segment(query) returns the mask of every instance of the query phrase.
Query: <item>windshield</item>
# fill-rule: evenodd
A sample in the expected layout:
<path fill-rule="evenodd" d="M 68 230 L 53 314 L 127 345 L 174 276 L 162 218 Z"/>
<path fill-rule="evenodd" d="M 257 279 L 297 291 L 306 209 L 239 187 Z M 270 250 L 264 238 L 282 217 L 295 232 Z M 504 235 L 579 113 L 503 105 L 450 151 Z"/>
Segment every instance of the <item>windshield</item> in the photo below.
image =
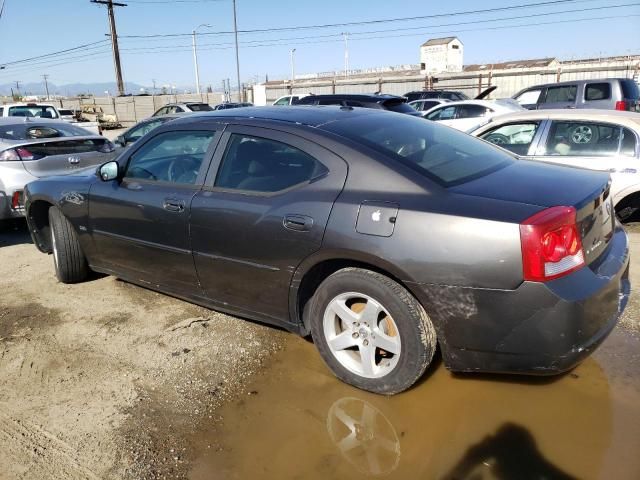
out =
<path fill-rule="evenodd" d="M 62 122 L 55 122 L 54 125 L 38 125 L 33 122 L 24 124 L 4 125 L 0 125 L 0 138 L 8 140 L 23 140 L 47 138 L 67 137 L 78 136 L 89 136 L 94 134 L 81 128 Z"/>
<path fill-rule="evenodd" d="M 15 106 L 9 108 L 9 116 L 33 117 L 46 118 L 50 118 L 54 119 L 58 117 L 57 113 L 54 107 L 45 105 L 27 105 L 23 106 Z"/>
<path fill-rule="evenodd" d="M 195 112 L 206 111 L 212 111 L 213 109 L 210 105 L 202 103 L 193 103 L 187 105 L 191 111 Z"/>
<path fill-rule="evenodd" d="M 391 123 L 385 115 L 368 115 L 327 124 L 323 128 L 367 146 L 392 158 L 444 186 L 456 185 L 483 176 L 506 166 L 515 161 L 515 157 L 493 146 L 453 129 L 420 118 L 407 115 L 397 115 Z"/>

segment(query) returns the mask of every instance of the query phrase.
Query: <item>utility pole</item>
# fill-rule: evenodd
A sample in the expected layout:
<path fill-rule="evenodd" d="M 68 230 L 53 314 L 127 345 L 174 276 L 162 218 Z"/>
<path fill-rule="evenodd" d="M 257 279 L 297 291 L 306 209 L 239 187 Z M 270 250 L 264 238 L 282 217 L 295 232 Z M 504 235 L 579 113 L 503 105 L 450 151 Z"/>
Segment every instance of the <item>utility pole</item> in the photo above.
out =
<path fill-rule="evenodd" d="M 290 50 L 291 58 L 291 94 L 293 94 L 293 90 L 295 78 L 295 55 L 296 49 L 294 48 Z"/>
<path fill-rule="evenodd" d="M 238 94 L 239 98 L 238 101 L 242 103 L 241 94 L 240 69 L 239 58 L 238 37 L 237 24 L 236 1 L 237 0 L 233 0 L 233 13 L 234 23 L 235 45 L 236 60 L 237 78 Z"/>
<path fill-rule="evenodd" d="M 343 32 L 342 34 L 344 38 L 345 45 L 344 60 L 344 73 L 345 77 L 348 77 L 349 63 L 348 39 L 349 33 L 347 32 Z"/>
<path fill-rule="evenodd" d="M 47 100 L 50 100 L 50 98 L 48 86 L 48 79 L 49 75 L 47 74 L 43 74 L 42 76 L 44 80 L 46 93 L 47 97 Z"/>
<path fill-rule="evenodd" d="M 155 97 L 156 93 L 156 79 L 152 79 L 153 85 L 153 94 Z"/>
<path fill-rule="evenodd" d="M 195 68 L 196 86 L 196 90 L 198 95 L 202 94 L 201 93 L 200 82 L 198 62 L 197 52 L 196 35 L 198 28 L 204 27 L 211 28 L 211 25 L 207 24 L 202 24 L 192 30 L 192 44 L 194 64 Z"/>
<path fill-rule="evenodd" d="M 15 81 L 16 87 L 16 92 L 17 96 L 20 96 L 20 81 Z"/>
<path fill-rule="evenodd" d="M 112 0 L 91 0 L 91 3 L 106 5 L 108 10 L 108 14 L 110 26 L 110 36 L 111 36 L 115 70 L 116 76 L 117 89 L 119 95 L 125 95 L 125 90 L 122 75 L 118 42 L 113 6 L 126 7 L 128 4 L 121 3 L 117 3 Z"/>

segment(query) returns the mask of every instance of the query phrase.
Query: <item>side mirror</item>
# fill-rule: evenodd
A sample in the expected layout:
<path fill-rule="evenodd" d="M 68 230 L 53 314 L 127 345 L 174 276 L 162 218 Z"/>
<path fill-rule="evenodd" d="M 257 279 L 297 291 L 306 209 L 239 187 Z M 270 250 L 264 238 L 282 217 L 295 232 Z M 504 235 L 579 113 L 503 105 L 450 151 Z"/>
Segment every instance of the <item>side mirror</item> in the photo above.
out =
<path fill-rule="evenodd" d="M 116 137 L 114 141 L 117 145 L 124 147 L 126 146 L 126 142 L 124 137 L 125 136 L 121 135 L 117 137 Z"/>
<path fill-rule="evenodd" d="M 99 167 L 98 172 L 100 179 L 105 182 L 114 180 L 118 179 L 119 175 L 119 166 L 118 162 L 114 161 L 109 161 L 111 162 L 106 163 Z"/>

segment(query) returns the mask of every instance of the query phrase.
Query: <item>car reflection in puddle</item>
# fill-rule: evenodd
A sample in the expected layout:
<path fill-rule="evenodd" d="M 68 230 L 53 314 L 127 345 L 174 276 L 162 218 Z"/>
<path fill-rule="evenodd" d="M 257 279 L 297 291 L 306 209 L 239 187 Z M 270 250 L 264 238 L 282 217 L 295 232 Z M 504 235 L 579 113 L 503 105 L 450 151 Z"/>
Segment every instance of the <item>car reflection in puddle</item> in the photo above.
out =
<path fill-rule="evenodd" d="M 631 479 L 640 478 L 640 382 L 640 340 L 615 331 L 598 353 L 566 376 L 540 378 L 481 375 L 452 375 L 440 363 L 413 389 L 390 398 L 356 390 L 336 380 L 322 363 L 311 344 L 293 337 L 286 349 L 251 387 L 257 392 L 219 410 L 223 422 L 207 426 L 189 441 L 196 457 L 190 475 L 192 479 L 264 478 L 337 479 L 383 478 L 402 479 L 570 479 Z"/>

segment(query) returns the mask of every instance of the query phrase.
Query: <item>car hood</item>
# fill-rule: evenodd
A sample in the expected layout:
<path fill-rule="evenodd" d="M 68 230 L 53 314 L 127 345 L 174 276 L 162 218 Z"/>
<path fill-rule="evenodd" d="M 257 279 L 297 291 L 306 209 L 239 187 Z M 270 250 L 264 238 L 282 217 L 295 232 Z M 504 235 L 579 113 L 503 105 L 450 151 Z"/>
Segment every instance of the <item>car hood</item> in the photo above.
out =
<path fill-rule="evenodd" d="M 544 163 L 531 160 L 516 160 L 511 165 L 469 182 L 450 188 L 452 192 L 462 194 L 533 205 L 544 207 L 559 206 L 575 206 L 579 208 L 584 202 L 588 201 L 608 183 L 609 179 L 608 173 L 572 167 Z"/>

